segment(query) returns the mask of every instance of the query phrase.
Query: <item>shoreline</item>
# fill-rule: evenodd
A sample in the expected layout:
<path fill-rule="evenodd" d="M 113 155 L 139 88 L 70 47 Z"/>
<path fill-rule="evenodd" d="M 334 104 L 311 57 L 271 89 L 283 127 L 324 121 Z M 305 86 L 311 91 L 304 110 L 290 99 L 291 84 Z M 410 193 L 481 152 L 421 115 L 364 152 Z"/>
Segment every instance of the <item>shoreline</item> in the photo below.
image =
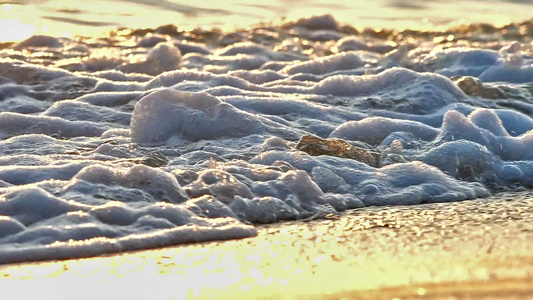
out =
<path fill-rule="evenodd" d="M 460 202 L 391 207 L 376 207 L 347 211 L 336 219 L 301 222 L 295 221 L 258 226 L 259 235 L 255 238 L 184 245 L 169 248 L 123 253 L 116 255 L 74 260 L 8 265 L 0 267 L 1 287 L 8 292 L 16 292 L 25 287 L 23 292 L 45 299 L 64 299 L 56 293 L 59 289 L 66 300 L 92 282 L 102 284 L 110 289 L 89 290 L 80 299 L 127 293 L 134 300 L 141 295 L 152 295 L 153 299 L 194 298 L 201 299 L 243 297 L 262 299 L 309 297 L 313 299 L 391 299 L 397 297 L 404 299 L 443 299 L 449 297 L 460 299 L 526 299 L 533 291 L 533 215 L 529 209 L 533 204 L 533 195 L 529 192 L 508 193 L 495 197 Z"/>

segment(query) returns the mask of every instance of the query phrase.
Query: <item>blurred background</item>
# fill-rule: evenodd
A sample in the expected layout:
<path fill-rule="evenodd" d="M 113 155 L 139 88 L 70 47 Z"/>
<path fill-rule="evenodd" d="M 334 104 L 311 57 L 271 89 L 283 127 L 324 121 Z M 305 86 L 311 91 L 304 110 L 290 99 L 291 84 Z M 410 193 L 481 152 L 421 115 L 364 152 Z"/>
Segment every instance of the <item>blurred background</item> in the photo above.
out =
<path fill-rule="evenodd" d="M 311 15 L 332 14 L 341 24 L 349 24 L 357 28 L 372 27 L 403 29 L 443 29 L 450 26 L 471 23 L 488 23 L 499 26 L 513 22 L 522 21 L 533 17 L 533 0 L 383 0 L 346 0 L 342 1 L 320 0 L 213 0 L 190 1 L 168 0 L 92 0 L 88 1 L 76 0 L 0 0 L 0 42 L 23 40 L 33 34 L 45 34 L 57 36 L 96 35 L 121 27 L 134 28 L 147 28 L 173 23 L 181 29 L 189 29 L 200 26 L 206 28 L 219 27 L 225 30 L 230 30 L 264 22 L 278 22 L 283 18 L 294 19 Z"/>

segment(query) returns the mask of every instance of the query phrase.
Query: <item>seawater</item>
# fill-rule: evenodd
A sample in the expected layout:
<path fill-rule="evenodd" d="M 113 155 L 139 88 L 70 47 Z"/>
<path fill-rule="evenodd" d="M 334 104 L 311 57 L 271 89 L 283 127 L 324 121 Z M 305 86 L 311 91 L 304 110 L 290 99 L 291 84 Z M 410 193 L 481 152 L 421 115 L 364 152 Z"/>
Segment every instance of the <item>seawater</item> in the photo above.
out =
<path fill-rule="evenodd" d="M 187 31 L 170 24 L 150 29 L 122 28 L 105 36 L 65 37 L 38 34 L 21 41 L 0 44 L 0 263 L 95 256 L 101 254 L 174 245 L 180 243 L 248 237 L 258 234 L 253 224 L 326 217 L 348 209 L 379 205 L 407 205 L 484 198 L 503 190 L 526 189 L 533 187 L 533 22 L 527 20 L 499 27 L 488 24 L 475 24 L 452 27 L 444 31 L 359 29 L 328 14 L 231 30 L 196 28 Z M 314 145 L 322 155 L 305 150 L 300 139 L 308 135 L 344 146 L 332 152 L 323 144 Z M 373 159 L 363 159 L 345 154 L 352 148 Z"/>
<path fill-rule="evenodd" d="M 252 26 L 262 22 L 277 22 L 284 17 L 291 20 L 314 15 L 332 14 L 341 24 L 349 24 L 358 28 L 371 27 L 406 29 L 442 29 L 463 24 L 484 23 L 500 26 L 513 22 L 518 22 L 531 18 L 532 0 L 449 0 L 443 1 L 413 0 L 377 0 L 373 1 L 357 0 L 353 1 L 297 0 L 248 1 L 234 0 L 207 0 L 192 2 L 172 0 L 165 1 L 143 0 L 121 0 L 117 1 L 101 0 L 86 1 L 74 0 L 69 1 L 51 0 L 17 0 L 15 1 L 0 1 L 0 27 L 10 29 L 0 32 L 0 41 L 21 40 L 35 34 L 71 37 L 78 35 L 95 36 L 119 27 L 130 28 L 151 28 L 171 23 L 187 30 L 197 27 L 212 28 L 216 26 L 228 30 Z"/>

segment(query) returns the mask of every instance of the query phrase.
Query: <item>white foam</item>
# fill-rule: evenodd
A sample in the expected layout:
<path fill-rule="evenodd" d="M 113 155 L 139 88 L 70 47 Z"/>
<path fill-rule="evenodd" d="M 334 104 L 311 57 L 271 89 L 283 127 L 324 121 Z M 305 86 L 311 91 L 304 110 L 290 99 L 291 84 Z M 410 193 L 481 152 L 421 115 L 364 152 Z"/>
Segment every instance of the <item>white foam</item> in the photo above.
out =
<path fill-rule="evenodd" d="M 356 141 L 362 141 L 372 145 L 378 145 L 388 136 L 393 132 L 406 132 L 412 134 L 415 138 L 428 141 L 433 139 L 438 134 L 438 130 L 432 127 L 415 121 L 401 120 L 393 120 L 381 117 L 372 117 L 357 121 L 351 121 L 343 124 L 335 129 L 330 135 L 330 137 Z"/>
<path fill-rule="evenodd" d="M 356 53 L 344 52 L 343 53 L 316 59 L 309 61 L 288 65 L 279 72 L 291 75 L 301 73 L 320 75 L 330 73 L 335 71 L 357 69 L 365 65 L 365 61 Z"/>
<path fill-rule="evenodd" d="M 36 116 L 21 114 L 6 112 L 2 112 L 0 115 L 0 135 L 4 138 L 24 134 L 29 134 L 40 133 L 50 135 L 56 134 L 65 137 L 88 136 L 98 136 L 106 130 L 109 126 L 87 121 L 71 121 L 56 117 Z"/>
<path fill-rule="evenodd" d="M 157 75 L 166 71 L 170 71 L 178 68 L 181 61 L 181 53 L 179 49 L 172 44 L 163 42 L 156 45 L 148 52 L 145 61 L 122 65 L 120 70 L 130 73 L 141 73 L 151 75 Z"/>
<path fill-rule="evenodd" d="M 264 126 L 257 117 L 239 110 L 232 106 L 206 94 L 197 94 L 168 90 L 162 90 L 153 93 L 141 99 L 135 106 L 132 117 L 131 128 L 133 141 L 137 143 L 146 144 L 163 143 L 174 135 L 187 140 L 195 141 L 203 139 L 212 139 L 222 137 L 238 137 L 264 131 Z"/>
<path fill-rule="evenodd" d="M 485 42 L 467 34 L 442 43 L 433 34 L 405 31 L 402 40 L 393 32 L 368 30 L 359 35 L 355 29 L 340 26 L 333 17 L 327 15 L 237 32 L 163 30 L 120 31 L 105 39 L 74 39 L 37 36 L 0 51 L 0 263 L 80 257 L 199 241 L 248 237 L 258 233 L 250 224 L 322 217 L 348 209 L 374 205 L 403 205 L 467 200 L 487 196 L 500 188 L 533 187 L 533 106 L 531 102 L 531 48 L 526 42 L 505 42 L 504 33 L 495 28 L 495 41 Z M 295 148 L 303 135 L 342 139 L 371 153 L 377 162 L 371 166 L 353 159 L 331 155 L 312 156 Z M 473 90 L 453 76 L 477 76 Z"/>

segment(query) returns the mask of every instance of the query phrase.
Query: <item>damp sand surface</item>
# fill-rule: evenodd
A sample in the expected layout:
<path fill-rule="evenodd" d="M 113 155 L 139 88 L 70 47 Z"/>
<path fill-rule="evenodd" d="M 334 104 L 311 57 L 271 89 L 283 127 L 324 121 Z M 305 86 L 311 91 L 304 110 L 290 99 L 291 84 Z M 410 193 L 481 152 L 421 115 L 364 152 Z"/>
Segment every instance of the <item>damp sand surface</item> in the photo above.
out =
<path fill-rule="evenodd" d="M 6 265 L 0 268 L 0 284 L 3 295 L 17 295 L 17 299 L 93 299 L 98 298 L 149 299 L 281 299 L 495 299 L 530 299 L 533 294 L 533 192 L 500 193 L 489 198 L 450 203 L 428 204 L 410 206 L 372 207 L 346 211 L 337 216 L 318 220 L 294 221 L 258 226 L 258 237 L 222 242 L 218 241 L 86 259 Z"/>

